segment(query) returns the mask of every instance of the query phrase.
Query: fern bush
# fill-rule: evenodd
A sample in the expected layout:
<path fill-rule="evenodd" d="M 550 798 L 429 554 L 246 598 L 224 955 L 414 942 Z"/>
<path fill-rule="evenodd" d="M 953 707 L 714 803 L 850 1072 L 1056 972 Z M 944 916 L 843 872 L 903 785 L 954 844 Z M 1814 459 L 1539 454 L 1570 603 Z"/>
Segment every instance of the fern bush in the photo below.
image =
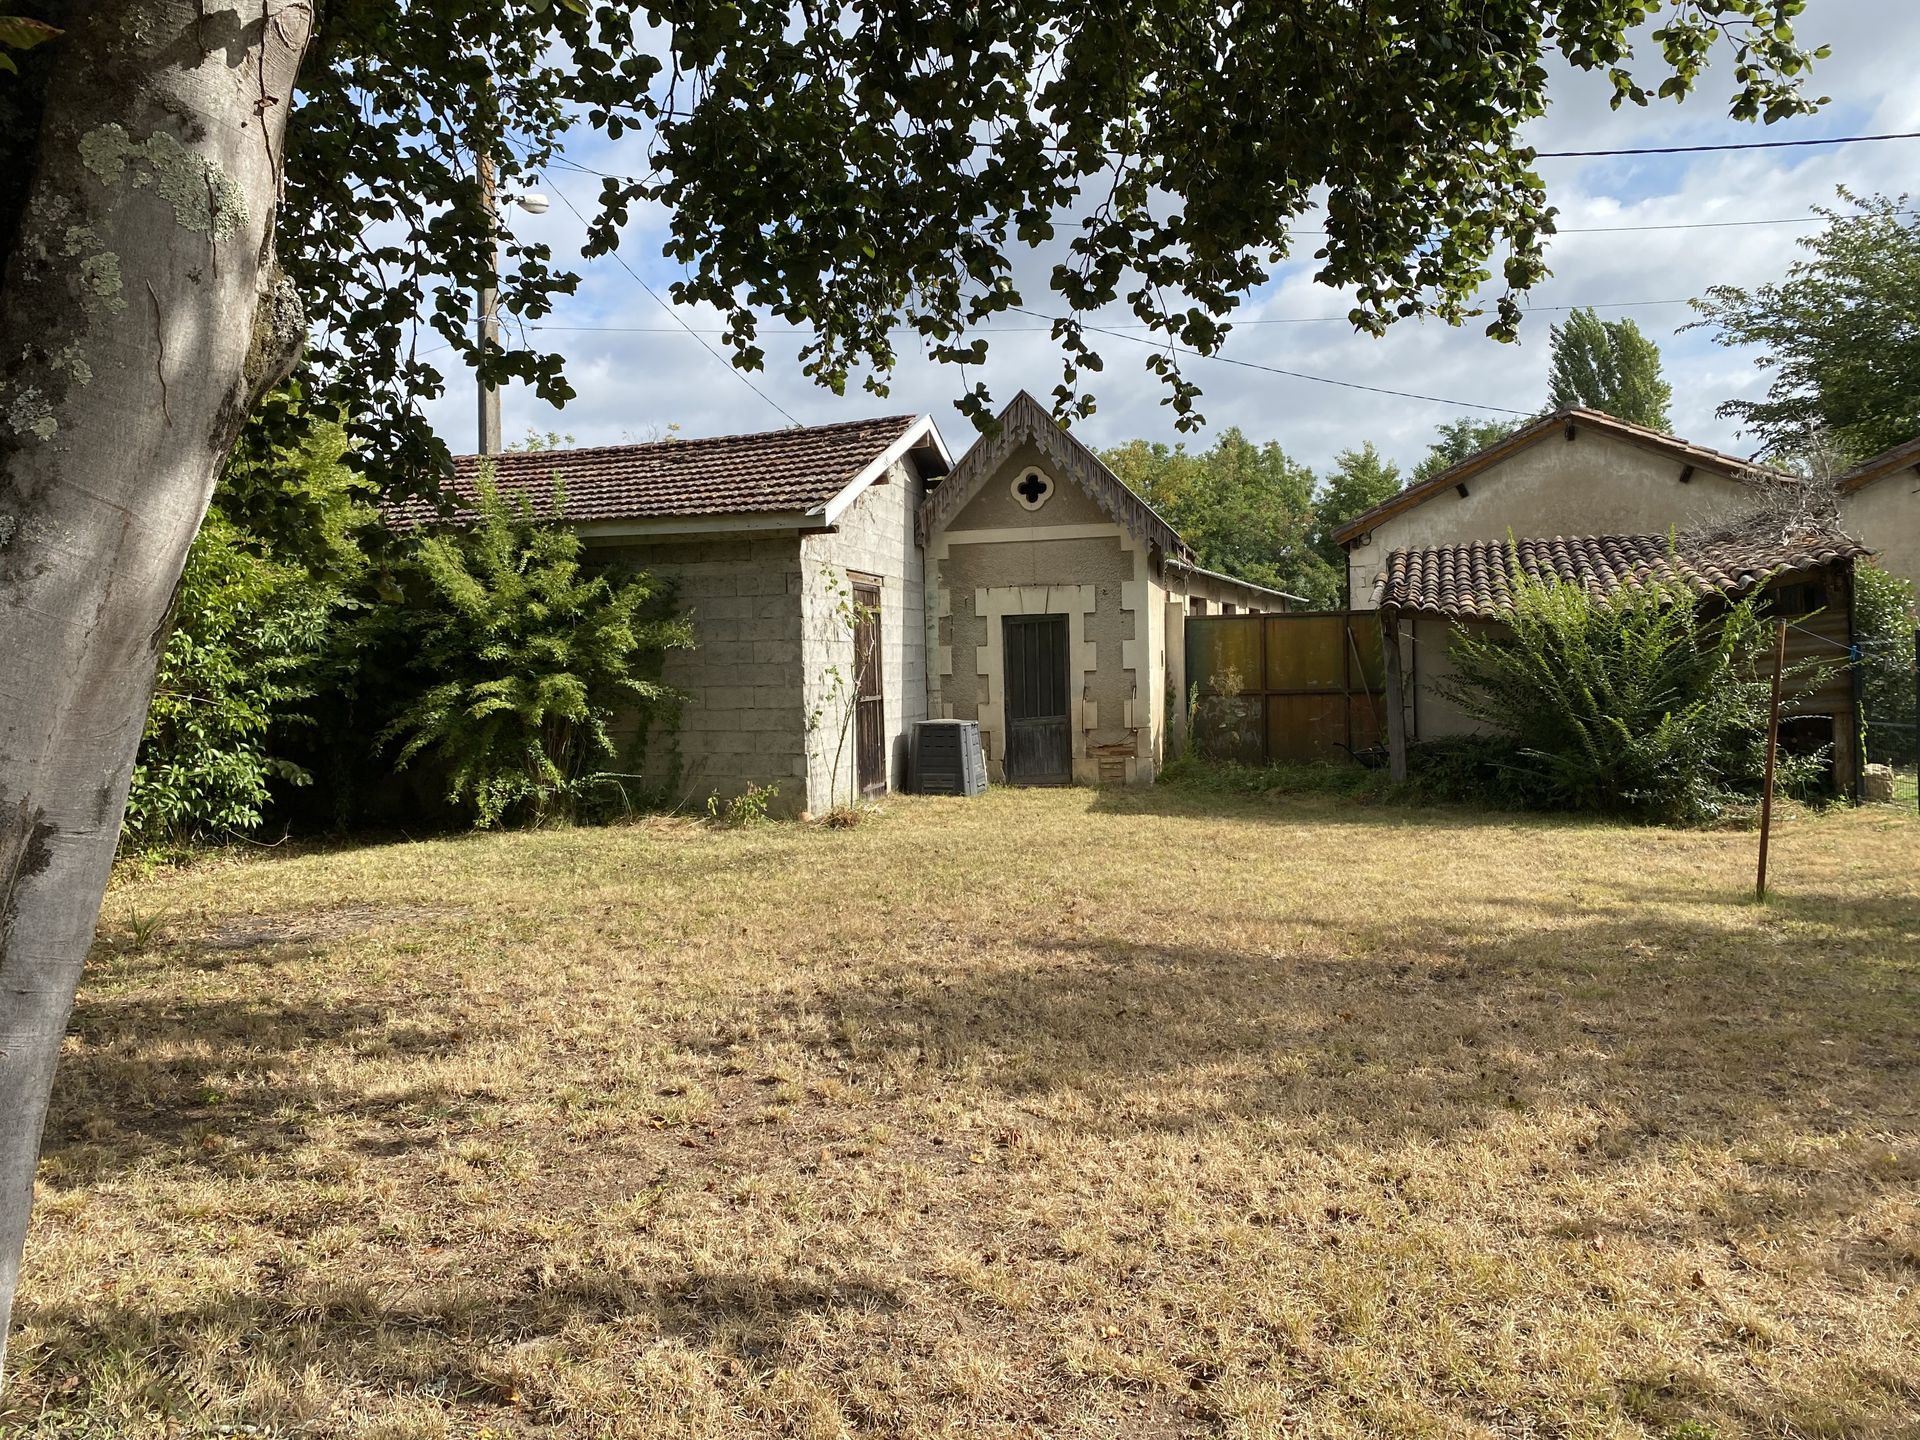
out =
<path fill-rule="evenodd" d="M 1503 763 L 1513 770 L 1510 791 L 1555 808 L 1595 811 L 1671 823 L 1705 823 L 1757 794 L 1762 782 L 1770 671 L 1770 628 L 1753 597 L 1722 607 L 1704 607 L 1683 588 L 1654 583 L 1597 601 L 1582 587 L 1550 575 L 1531 576 L 1516 567 L 1512 581 L 1513 609 L 1507 629 L 1480 635 L 1457 626 L 1452 653 L 1456 674 L 1439 687 L 1455 704 L 1505 742 Z M 1781 781 L 1789 789 L 1805 787 L 1821 769 L 1820 757 L 1783 758 Z M 1787 679 L 1790 689 L 1816 678 L 1803 666 Z"/>
<path fill-rule="evenodd" d="M 619 750 L 609 727 L 618 709 L 667 703 L 677 697 L 657 679 L 664 652 L 692 644 L 688 622 L 667 614 L 649 579 L 595 574 L 582 565 L 583 542 L 573 531 L 541 520 L 525 497 L 509 499 L 484 475 L 478 487 L 478 521 L 468 530 L 423 535 L 393 571 L 406 600 L 379 612 L 373 622 L 386 632 L 372 648 L 405 655 L 407 686 L 378 739 L 401 768 L 424 758 L 438 765 L 449 798 L 476 827 L 573 819 L 591 798 L 621 780 L 607 769 Z"/>

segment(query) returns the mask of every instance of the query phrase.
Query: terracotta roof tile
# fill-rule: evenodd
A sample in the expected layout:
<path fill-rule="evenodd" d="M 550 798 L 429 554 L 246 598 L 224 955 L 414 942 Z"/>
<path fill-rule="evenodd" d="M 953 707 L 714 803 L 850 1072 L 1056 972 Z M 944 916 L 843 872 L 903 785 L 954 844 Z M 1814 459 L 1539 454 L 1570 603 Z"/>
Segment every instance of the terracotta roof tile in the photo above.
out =
<path fill-rule="evenodd" d="M 549 507 L 556 475 L 562 483 L 565 520 L 572 522 L 637 520 L 662 517 L 819 511 L 914 424 L 919 416 L 895 416 L 760 433 L 591 448 L 505 453 L 490 458 L 502 493 L 530 497 L 543 512 Z M 449 499 L 471 501 L 481 456 L 456 456 L 453 476 L 442 486 Z M 436 518 L 432 504 L 415 499 L 389 508 L 389 520 L 402 529 Z M 473 512 L 457 505 L 444 520 L 470 520 Z"/>
<path fill-rule="evenodd" d="M 1699 596 L 1741 594 L 1775 571 L 1811 568 L 1869 553 L 1843 534 L 1816 532 L 1788 542 L 1674 539 L 1664 535 L 1600 536 L 1485 542 L 1392 551 L 1374 596 L 1377 607 L 1447 618 L 1497 618 L 1512 607 L 1509 580 L 1514 563 L 1536 578 L 1550 573 L 1603 597 L 1653 581 L 1679 584 Z"/>

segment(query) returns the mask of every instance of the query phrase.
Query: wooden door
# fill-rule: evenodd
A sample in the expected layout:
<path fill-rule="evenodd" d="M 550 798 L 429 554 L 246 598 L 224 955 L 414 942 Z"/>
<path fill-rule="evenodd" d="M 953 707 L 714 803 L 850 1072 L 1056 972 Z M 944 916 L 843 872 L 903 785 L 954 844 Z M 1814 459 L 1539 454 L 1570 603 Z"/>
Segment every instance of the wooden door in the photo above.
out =
<path fill-rule="evenodd" d="M 864 795 L 882 794 L 889 788 L 884 705 L 884 683 L 881 642 L 881 591 L 877 583 L 855 581 L 851 588 L 856 613 L 854 636 L 855 664 L 855 747 L 857 784 Z"/>
<path fill-rule="evenodd" d="M 1064 785 L 1070 783 L 1072 763 L 1068 631 L 1067 616 L 1061 615 L 1007 617 L 1004 622 L 1004 684 L 1006 728 L 1005 773 L 1008 784 L 1035 785 Z"/>

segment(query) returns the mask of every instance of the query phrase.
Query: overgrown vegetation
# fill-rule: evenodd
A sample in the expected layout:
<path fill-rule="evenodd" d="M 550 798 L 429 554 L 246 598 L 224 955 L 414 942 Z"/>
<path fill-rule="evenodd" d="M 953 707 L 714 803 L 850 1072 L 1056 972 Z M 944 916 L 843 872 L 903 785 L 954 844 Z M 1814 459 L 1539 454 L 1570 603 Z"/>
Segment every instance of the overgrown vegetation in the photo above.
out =
<path fill-rule="evenodd" d="M 738 794 L 724 798 L 717 794 L 709 795 L 706 807 L 709 820 L 725 828 L 737 828 L 764 823 L 770 819 L 772 807 L 778 798 L 779 788 L 777 782 L 763 785 L 750 783 Z"/>
<path fill-rule="evenodd" d="M 366 563 L 356 535 L 372 516 L 362 486 L 344 460 L 348 442 L 340 425 L 320 423 L 285 447 L 272 442 L 264 425 L 251 433 L 255 447 L 236 455 L 189 555 L 131 786 L 124 828 L 129 844 L 149 852 L 252 831 L 262 824 L 273 781 L 295 786 L 310 782 L 310 771 L 292 758 L 342 627 L 349 624 Z"/>
<path fill-rule="evenodd" d="M 1867 759 L 1880 763 L 1911 764 L 1920 756 L 1920 732 L 1916 732 L 1915 655 L 1916 616 L 1914 586 L 1869 562 L 1856 562 L 1854 574 L 1854 612 L 1856 640 L 1860 648 L 1863 685 L 1862 701 Z"/>
<path fill-rule="evenodd" d="M 849 664 L 829 663 L 820 674 L 818 689 L 806 718 L 808 763 L 826 767 L 828 778 L 827 795 L 832 806 L 858 803 L 857 757 L 850 752 L 865 666 L 876 662 L 877 657 L 860 655 L 859 644 L 863 623 L 879 618 L 877 611 L 858 602 L 842 568 L 826 563 L 818 569 L 822 598 L 830 602 L 825 615 L 826 638 L 846 647 Z M 843 763 L 847 771 L 848 787 L 844 803 L 840 785 Z"/>
<path fill-rule="evenodd" d="M 1766 443 L 1776 462 L 1804 467 L 1804 457 L 1833 450 L 1842 465 L 1858 462 L 1920 434 L 1920 326 L 1914 325 L 1914 296 L 1920 292 L 1920 220 L 1906 195 L 1859 197 L 1840 189 L 1841 208 L 1817 209 L 1827 225 L 1799 242 L 1807 257 L 1790 265 L 1783 280 L 1755 287 L 1715 286 L 1692 305 L 1720 344 L 1758 353 L 1757 364 L 1774 375 L 1765 397 L 1724 401 L 1717 410 Z"/>
<path fill-rule="evenodd" d="M 630 809 L 651 796 L 616 765 L 638 759 L 633 746 L 670 727 L 675 698 L 658 680 L 665 650 L 691 643 L 690 629 L 646 576 L 594 574 L 578 536 L 484 486 L 477 525 L 399 537 L 379 524 L 340 427 L 301 415 L 297 390 L 277 396 L 228 467 L 189 561 L 130 793 L 125 843 L 147 853 L 250 834 L 273 812 L 314 826 L 381 822 L 407 802 L 391 780 L 396 767 L 425 772 L 425 795 L 444 794 L 454 821 L 481 826 L 581 818 Z M 624 755 L 610 726 L 617 712 L 640 734 Z M 325 801 L 300 807 L 294 792 L 319 776 Z"/>
<path fill-rule="evenodd" d="M 1451 652 L 1455 673 L 1438 684 L 1442 693 L 1487 730 L 1510 741 L 1510 756 L 1489 762 L 1510 770 L 1515 792 L 1544 807 L 1618 814 L 1665 822 L 1700 824 L 1755 796 L 1762 781 L 1769 680 L 1758 662 L 1768 630 L 1755 595 L 1724 606 L 1704 607 L 1685 589 L 1654 581 L 1617 590 L 1602 603 L 1579 585 L 1550 574 L 1532 575 L 1515 563 L 1509 577 L 1513 606 L 1506 626 L 1484 630 L 1456 626 Z M 1781 783 L 1789 791 L 1810 786 L 1820 769 L 1819 757 L 1782 758 Z M 1804 665 L 1787 678 L 1788 691 L 1812 682 L 1815 673 Z"/>
<path fill-rule="evenodd" d="M 404 655 L 414 694 L 379 732 L 380 746 L 391 746 L 397 769 L 426 756 L 444 778 L 447 796 L 476 827 L 573 819 L 584 803 L 605 798 L 624 778 L 606 769 L 619 753 L 609 726 L 619 708 L 646 708 L 676 698 L 656 677 L 663 652 L 692 645 L 690 625 L 663 612 L 648 579 L 591 573 L 582 566 L 583 540 L 568 527 L 545 522 L 525 497 L 505 497 L 484 472 L 477 485 L 476 517 L 471 525 L 419 537 L 396 572 L 404 601 L 375 613 L 381 650 Z"/>

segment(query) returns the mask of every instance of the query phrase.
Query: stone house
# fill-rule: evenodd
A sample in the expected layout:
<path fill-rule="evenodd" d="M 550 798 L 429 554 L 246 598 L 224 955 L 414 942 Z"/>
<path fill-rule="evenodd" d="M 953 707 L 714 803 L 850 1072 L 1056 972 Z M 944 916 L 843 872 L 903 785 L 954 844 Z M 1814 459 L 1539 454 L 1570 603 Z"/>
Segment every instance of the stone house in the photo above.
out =
<path fill-rule="evenodd" d="M 1201 568 L 1179 534 L 1030 395 L 1021 391 L 923 502 L 916 531 L 926 553 L 930 715 L 979 721 L 990 780 L 1048 784 L 1149 781 L 1157 771 L 1183 713 L 1186 614 L 1281 611 L 1297 598 Z"/>
<path fill-rule="evenodd" d="M 1180 713 L 1185 613 L 1283 610 L 1292 597 L 1199 568 L 1189 545 L 1024 392 L 956 465 L 930 416 L 901 416 L 754 434 L 488 456 L 498 486 L 573 525 L 598 563 L 645 571 L 668 586 L 693 625 L 695 648 L 667 656 L 663 679 L 686 697 L 672 725 L 628 738 L 641 774 L 693 798 L 778 786 L 776 809 L 815 811 L 910 784 L 912 725 L 928 716 L 979 720 L 992 779 L 1024 784 L 1152 779 Z M 483 460 L 458 457 L 450 493 L 470 496 Z"/>
<path fill-rule="evenodd" d="M 1595 412 L 1573 408 L 1549 414 L 1425 481 L 1410 486 L 1344 524 L 1333 535 L 1348 557 L 1348 593 L 1353 609 L 1367 609 L 1395 550 L 1543 537 L 1659 534 L 1702 527 L 1731 517 L 1752 505 L 1751 479 L 1760 466 Z"/>

